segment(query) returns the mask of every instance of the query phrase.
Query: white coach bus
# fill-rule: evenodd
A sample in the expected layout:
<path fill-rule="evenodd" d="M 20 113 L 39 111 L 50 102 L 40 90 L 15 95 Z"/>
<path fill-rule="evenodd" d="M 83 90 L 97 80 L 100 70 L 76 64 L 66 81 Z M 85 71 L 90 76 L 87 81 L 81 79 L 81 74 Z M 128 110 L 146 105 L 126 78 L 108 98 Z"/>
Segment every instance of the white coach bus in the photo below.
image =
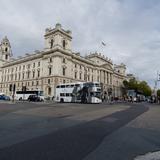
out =
<path fill-rule="evenodd" d="M 101 89 L 101 84 L 98 82 L 79 82 L 75 83 L 71 83 L 61 84 L 56 87 L 56 90 L 55 101 L 60 102 L 71 102 L 88 103 L 100 103 L 102 102 L 101 95 L 102 90 Z"/>
<path fill-rule="evenodd" d="M 33 90 L 31 91 L 16 91 L 15 98 L 17 100 L 28 100 L 28 97 L 31 95 L 35 95 L 39 96 L 42 100 L 44 100 L 43 91 Z"/>

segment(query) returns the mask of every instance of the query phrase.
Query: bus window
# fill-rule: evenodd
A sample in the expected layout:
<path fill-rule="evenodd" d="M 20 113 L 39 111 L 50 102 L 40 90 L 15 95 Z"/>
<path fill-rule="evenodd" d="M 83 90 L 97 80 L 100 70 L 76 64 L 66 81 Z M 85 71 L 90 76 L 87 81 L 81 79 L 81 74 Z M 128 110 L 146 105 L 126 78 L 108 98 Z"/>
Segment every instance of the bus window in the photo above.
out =
<path fill-rule="evenodd" d="M 69 97 L 69 93 L 66 93 L 66 97 Z"/>
<path fill-rule="evenodd" d="M 44 96 L 43 91 L 39 91 L 39 96 Z"/>
<path fill-rule="evenodd" d="M 93 97 L 94 95 L 93 91 L 92 93 L 91 91 L 90 96 Z"/>
<path fill-rule="evenodd" d="M 81 85 L 79 84 L 75 84 L 76 87 L 79 87 Z"/>
<path fill-rule="evenodd" d="M 93 87 L 93 83 L 89 82 L 85 83 L 84 82 L 84 86 L 91 87 Z"/>
<path fill-rule="evenodd" d="M 64 97 L 65 95 L 65 93 L 60 93 L 60 96 Z"/>
<path fill-rule="evenodd" d="M 100 84 L 96 83 L 95 84 L 96 87 L 100 87 Z"/>
<path fill-rule="evenodd" d="M 65 88 L 65 85 L 61 85 L 61 88 Z"/>
<path fill-rule="evenodd" d="M 58 88 L 60 88 L 60 86 L 55 87 Z"/>
<path fill-rule="evenodd" d="M 75 87 L 73 86 L 75 85 L 71 85 L 71 88 Z"/>
<path fill-rule="evenodd" d="M 66 88 L 70 88 L 70 85 L 66 85 Z"/>
<path fill-rule="evenodd" d="M 102 97 L 101 96 L 101 92 L 94 92 L 94 96 L 98 98 Z"/>

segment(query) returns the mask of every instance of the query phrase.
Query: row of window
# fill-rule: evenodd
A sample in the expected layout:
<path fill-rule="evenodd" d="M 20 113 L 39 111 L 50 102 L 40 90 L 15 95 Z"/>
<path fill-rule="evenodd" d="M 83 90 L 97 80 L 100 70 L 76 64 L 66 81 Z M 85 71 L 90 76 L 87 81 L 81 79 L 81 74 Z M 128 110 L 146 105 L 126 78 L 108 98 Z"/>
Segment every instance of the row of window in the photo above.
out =
<path fill-rule="evenodd" d="M 39 81 L 33 81 L 31 82 L 27 82 L 23 83 L 25 82 L 19 83 L 21 82 L 17 83 L 16 82 L 16 87 L 27 86 L 38 86 L 40 84 Z M 9 84 L 5 84 L 1 85 L 1 88 L 6 88 L 4 87 L 9 88 Z"/>
<path fill-rule="evenodd" d="M 27 82 L 25 83 L 21 82 L 23 83 L 18 82 L 17 84 L 18 88 L 21 84 L 21 86 L 26 85 L 24 86 L 28 86 L 32 85 L 30 86 L 39 85 L 39 81 L 37 80 L 38 81 Z M 47 81 L 45 80 L 47 83 L 47 84 L 51 84 L 51 79 L 47 79 Z M 2 87 L 0 88 L 4 87 L 8 87 L 9 85 L 10 84 L 5 84 L 0 86 Z"/>
<path fill-rule="evenodd" d="M 83 69 L 83 66 L 79 64 L 76 63 L 74 64 L 75 68 L 78 68 L 78 65 L 80 70 Z M 90 70 L 93 74 L 94 69 L 87 67 L 87 70 L 86 71 L 90 72 Z M 66 63 L 66 58 L 63 58 L 62 61 L 62 63 Z M 49 61 L 52 62 L 52 58 L 51 57 Z"/>
<path fill-rule="evenodd" d="M 59 85 L 55 88 L 71 88 L 78 87 L 81 85 L 79 84 L 67 84 L 65 85 Z M 90 87 L 101 87 L 100 83 L 86 82 L 82 85 L 84 85 Z"/>
<path fill-rule="evenodd" d="M 85 71 L 91 72 L 90 71 L 93 73 L 94 69 L 90 68 L 87 67 Z M 78 68 L 78 65 L 80 70 L 84 67 L 81 65 L 79 65 L 75 63 L 75 68 Z"/>
<path fill-rule="evenodd" d="M 90 75 L 84 74 L 84 78 L 82 78 L 82 73 L 81 72 L 79 73 L 79 78 L 80 80 L 88 80 L 89 81 L 92 80 L 93 81 L 93 75 L 92 75 L 92 78 L 90 79 Z M 63 76 L 66 76 L 66 68 L 64 67 L 62 68 L 62 74 L 63 74 Z M 78 72 L 76 72 L 74 73 L 74 77 L 75 79 L 78 79 Z M 99 75 L 97 79 L 97 81 L 99 81 Z M 49 75 L 51 75 L 49 74 Z M 50 72 L 49 72 L 50 73 Z"/>
<path fill-rule="evenodd" d="M 60 96 L 63 97 L 72 97 L 74 95 L 71 93 L 60 93 Z"/>
<path fill-rule="evenodd" d="M 78 86 L 77 87 L 81 85 L 79 84 L 73 84 L 69 85 L 65 84 L 67 85 L 59 85 L 55 88 L 73 88 L 74 86 Z"/>
<path fill-rule="evenodd" d="M 31 66 L 31 64 L 23 65 L 21 67 L 21 65 L 18 67 L 7 69 L 3 70 L 2 74 L 3 73 L 8 73 L 16 71 L 20 70 L 18 71 L 21 71 L 23 69 L 24 71 L 27 67 L 27 69 L 30 69 L 32 65 L 32 68 L 40 67 L 40 62 L 37 63 L 37 66 L 35 61 Z"/>
<path fill-rule="evenodd" d="M 76 63 L 74 64 L 76 69 L 77 67 L 78 69 L 78 65 L 80 70 L 84 67 L 83 66 Z M 93 69 L 91 68 L 87 68 L 87 70 L 89 73 L 91 69 L 92 73 L 93 73 Z M 66 63 L 66 59 L 64 57 L 62 60 L 63 63 Z"/>
<path fill-rule="evenodd" d="M 36 72 L 35 71 L 31 72 L 29 71 L 25 73 L 17 73 L 19 74 L 15 73 L 17 74 L 6 75 L 2 77 L 2 82 L 11 81 L 16 80 L 14 81 L 23 79 L 27 78 L 27 79 L 31 78 L 35 78 L 36 74 Z M 40 70 L 37 70 L 37 78 L 41 77 L 40 76 Z"/>

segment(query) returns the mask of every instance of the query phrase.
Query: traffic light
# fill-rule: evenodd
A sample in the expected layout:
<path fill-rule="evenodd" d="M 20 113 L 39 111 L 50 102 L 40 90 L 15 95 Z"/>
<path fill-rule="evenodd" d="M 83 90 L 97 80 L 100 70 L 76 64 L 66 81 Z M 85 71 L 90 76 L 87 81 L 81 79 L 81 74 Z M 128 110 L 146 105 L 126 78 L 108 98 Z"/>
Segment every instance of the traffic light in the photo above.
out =
<path fill-rule="evenodd" d="M 11 93 L 12 89 L 12 84 L 10 84 L 9 86 L 9 90 Z"/>

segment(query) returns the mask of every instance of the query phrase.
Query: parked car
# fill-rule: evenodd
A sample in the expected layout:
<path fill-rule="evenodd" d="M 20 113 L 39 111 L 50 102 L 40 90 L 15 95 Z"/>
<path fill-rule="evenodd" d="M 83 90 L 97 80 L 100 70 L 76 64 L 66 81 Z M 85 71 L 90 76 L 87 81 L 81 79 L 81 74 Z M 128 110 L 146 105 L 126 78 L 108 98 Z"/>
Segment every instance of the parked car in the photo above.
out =
<path fill-rule="evenodd" d="M 9 102 L 10 98 L 10 97 L 5 95 L 0 95 L 0 100 L 8 100 Z"/>
<path fill-rule="evenodd" d="M 28 97 L 28 101 L 39 102 L 44 100 L 40 97 L 36 95 L 31 95 Z"/>

